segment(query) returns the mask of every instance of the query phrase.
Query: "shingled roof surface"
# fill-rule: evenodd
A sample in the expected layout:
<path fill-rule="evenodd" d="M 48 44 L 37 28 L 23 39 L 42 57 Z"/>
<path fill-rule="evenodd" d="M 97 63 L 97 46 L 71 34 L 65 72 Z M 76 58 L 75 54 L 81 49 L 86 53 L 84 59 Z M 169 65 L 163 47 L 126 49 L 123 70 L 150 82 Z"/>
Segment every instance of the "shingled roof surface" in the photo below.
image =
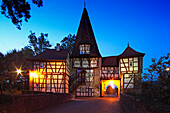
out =
<path fill-rule="evenodd" d="M 60 51 L 56 51 L 56 49 L 48 49 L 43 52 L 37 55 L 27 59 L 30 60 L 44 60 L 42 61 L 49 60 L 66 60 L 68 56 L 69 52 L 69 50 L 67 49 L 60 49 Z"/>
<path fill-rule="evenodd" d="M 83 12 L 79 26 L 78 31 L 76 37 L 75 44 L 74 44 L 72 52 L 71 57 L 79 57 L 80 55 L 79 45 L 82 44 L 89 44 L 91 45 L 90 52 L 90 56 L 97 57 L 101 57 L 101 55 L 98 49 L 98 48 L 94 35 L 91 24 L 89 18 L 86 8 L 84 8 Z"/>
<path fill-rule="evenodd" d="M 146 54 L 138 52 L 133 49 L 132 48 L 128 46 L 121 55 L 118 56 L 121 57 L 126 57 L 139 56 L 144 56 Z"/>
<path fill-rule="evenodd" d="M 111 56 L 107 57 L 102 57 L 102 66 L 109 66 L 118 67 L 118 56 Z"/>

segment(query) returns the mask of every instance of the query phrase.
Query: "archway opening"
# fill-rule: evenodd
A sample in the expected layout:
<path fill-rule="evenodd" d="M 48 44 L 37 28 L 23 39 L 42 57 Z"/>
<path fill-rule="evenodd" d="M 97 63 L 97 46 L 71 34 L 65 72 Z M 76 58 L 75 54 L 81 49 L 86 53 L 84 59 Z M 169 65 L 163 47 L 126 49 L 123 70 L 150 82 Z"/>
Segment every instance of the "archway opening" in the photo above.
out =
<path fill-rule="evenodd" d="M 110 96 L 113 97 L 111 96 L 116 97 L 120 97 L 120 80 L 102 80 L 101 83 L 101 96 Z"/>
<path fill-rule="evenodd" d="M 108 96 L 106 97 L 113 96 L 118 96 L 118 87 L 114 84 L 108 84 L 105 89 L 104 96 Z"/>

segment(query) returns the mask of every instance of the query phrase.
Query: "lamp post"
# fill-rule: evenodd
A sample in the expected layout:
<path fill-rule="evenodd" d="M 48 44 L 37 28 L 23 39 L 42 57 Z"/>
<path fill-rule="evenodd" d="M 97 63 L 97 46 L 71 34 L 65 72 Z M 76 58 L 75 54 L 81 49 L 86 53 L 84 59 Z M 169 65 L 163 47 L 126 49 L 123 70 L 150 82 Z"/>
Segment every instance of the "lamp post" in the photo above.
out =
<path fill-rule="evenodd" d="M 168 80 L 169 82 L 169 76 L 170 68 L 169 67 L 165 69 L 167 72 Z M 165 90 L 167 90 L 167 85 L 166 83 Z"/>
<path fill-rule="evenodd" d="M 22 72 L 21 68 L 16 70 L 17 74 L 17 75 L 21 75 L 22 89 L 21 87 L 22 93 L 23 95 L 23 90 L 24 88 L 23 83 Z"/>

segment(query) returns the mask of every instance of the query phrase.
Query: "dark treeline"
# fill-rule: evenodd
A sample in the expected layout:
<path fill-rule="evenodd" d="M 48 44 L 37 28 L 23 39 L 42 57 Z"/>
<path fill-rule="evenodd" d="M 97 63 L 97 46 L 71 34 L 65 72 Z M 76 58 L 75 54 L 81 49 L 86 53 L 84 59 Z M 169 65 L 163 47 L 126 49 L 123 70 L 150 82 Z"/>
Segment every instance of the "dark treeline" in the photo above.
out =
<path fill-rule="evenodd" d="M 168 104 L 170 104 L 170 53 L 169 53 L 165 56 L 163 56 L 158 59 L 158 60 L 153 58 L 152 61 L 152 63 L 148 68 L 144 69 L 148 72 L 144 73 L 144 75 L 142 85 L 142 94 L 146 97 L 155 101 L 162 102 Z"/>
<path fill-rule="evenodd" d="M 143 75 L 140 81 L 140 92 L 134 92 L 128 91 L 127 93 L 138 95 L 139 97 L 143 97 L 147 99 L 149 99 L 156 102 L 162 102 L 160 103 L 170 104 L 170 53 L 169 53 L 165 56 L 163 56 L 158 59 L 152 58 L 152 63 L 149 67 L 145 69 L 146 71 Z"/>
<path fill-rule="evenodd" d="M 29 88 L 29 68 L 30 70 L 32 65 L 31 63 L 27 61 L 27 58 L 34 56 L 38 54 L 39 54 L 45 50 L 50 48 L 51 46 L 51 45 L 47 38 L 49 34 L 45 33 L 41 33 L 40 36 L 37 37 L 35 33 L 31 31 L 29 37 L 28 35 L 29 42 L 30 43 L 20 50 L 18 50 L 14 49 L 8 52 L 6 53 L 8 54 L 2 54 L 4 53 L 0 52 L 0 92 L 2 95 L 2 91 L 7 91 L 12 94 L 16 91 L 12 91 L 14 90 L 19 90 L 23 89 L 28 90 Z M 75 35 L 73 35 L 69 34 L 66 38 L 65 36 L 61 42 L 61 49 L 69 49 L 71 52 L 72 48 L 72 47 L 75 41 Z M 19 74 L 17 73 L 17 69 L 21 69 L 21 73 Z"/>

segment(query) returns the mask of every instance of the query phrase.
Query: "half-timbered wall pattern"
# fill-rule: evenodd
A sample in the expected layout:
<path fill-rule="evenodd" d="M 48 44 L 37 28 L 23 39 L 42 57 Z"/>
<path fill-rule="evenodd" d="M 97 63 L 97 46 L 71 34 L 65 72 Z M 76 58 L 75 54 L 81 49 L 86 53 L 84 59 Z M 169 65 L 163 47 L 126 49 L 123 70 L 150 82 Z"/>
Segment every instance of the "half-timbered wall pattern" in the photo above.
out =
<path fill-rule="evenodd" d="M 38 76 L 33 78 L 32 85 L 34 91 L 52 92 L 59 93 L 68 93 L 69 89 L 69 85 L 68 81 L 69 79 L 68 72 L 69 72 L 67 68 L 66 63 L 65 61 L 49 62 L 41 62 L 36 61 L 33 65 L 34 65 L 34 71 L 36 71 Z"/>
<path fill-rule="evenodd" d="M 120 73 L 123 73 L 121 74 L 126 73 L 138 73 L 139 71 L 139 65 L 138 67 L 139 63 L 138 60 L 139 62 L 138 57 L 133 57 L 131 58 L 124 58 L 120 59 L 120 66 L 119 64 L 120 68 Z"/>
<path fill-rule="evenodd" d="M 130 88 L 134 88 L 135 86 L 135 76 L 137 76 L 137 74 L 124 74 L 124 76 L 123 80 L 124 84 L 123 85 L 124 89 Z"/>
<path fill-rule="evenodd" d="M 87 97 L 95 96 L 94 95 L 94 89 L 90 87 L 84 86 L 79 86 L 81 87 L 77 88 L 76 92 L 76 96 Z"/>
<path fill-rule="evenodd" d="M 119 71 L 118 67 L 102 67 L 101 74 L 101 79 L 106 80 L 114 79 L 118 79 L 119 77 Z"/>
<path fill-rule="evenodd" d="M 133 57 L 129 58 L 124 58 L 120 59 L 119 66 L 120 70 L 120 74 L 124 75 L 122 77 L 123 86 L 123 89 L 135 88 L 135 77 L 140 76 L 140 74 L 142 70 L 142 65 L 143 65 L 142 63 L 143 57 Z"/>
<path fill-rule="evenodd" d="M 97 68 L 98 66 L 98 58 L 73 58 L 72 62 L 73 64 L 73 68 Z"/>
<path fill-rule="evenodd" d="M 86 72 L 86 82 L 93 82 L 94 80 L 94 70 L 90 69 L 92 70 L 85 70 Z"/>
<path fill-rule="evenodd" d="M 92 96 L 96 95 L 95 93 L 97 89 L 95 88 L 99 88 L 98 89 L 100 88 L 95 85 L 100 85 L 100 79 L 96 79 L 99 77 L 100 77 L 101 65 L 101 61 L 99 61 L 99 58 L 73 58 L 71 59 L 73 66 L 72 64 L 72 69 L 76 69 L 74 70 L 76 71 L 72 72 L 72 75 L 76 75 L 76 73 L 78 73 L 83 70 L 87 73 L 85 73 L 85 78 L 86 78 L 84 83 L 80 84 L 79 87 L 76 88 L 75 93 L 77 97 L 82 96 L 80 97 L 88 96 Z M 72 83 L 71 84 L 72 86 Z"/>

